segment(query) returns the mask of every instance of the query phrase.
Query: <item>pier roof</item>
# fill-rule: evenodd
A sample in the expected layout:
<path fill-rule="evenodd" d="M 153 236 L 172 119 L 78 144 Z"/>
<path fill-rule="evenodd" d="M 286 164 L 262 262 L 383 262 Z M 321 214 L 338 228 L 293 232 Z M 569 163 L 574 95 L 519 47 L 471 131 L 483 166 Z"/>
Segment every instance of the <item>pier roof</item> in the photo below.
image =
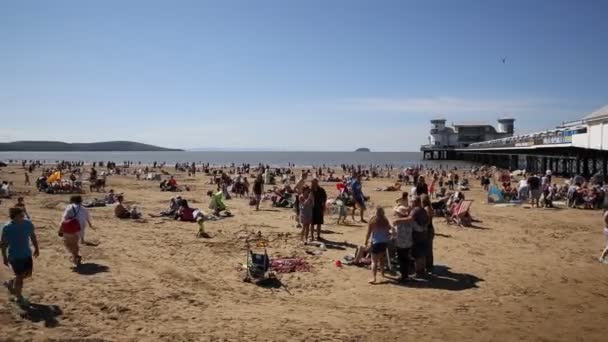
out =
<path fill-rule="evenodd" d="M 601 119 L 608 118 L 608 105 L 605 106 L 589 114 L 583 118 L 584 120 L 589 121 L 597 120 Z"/>

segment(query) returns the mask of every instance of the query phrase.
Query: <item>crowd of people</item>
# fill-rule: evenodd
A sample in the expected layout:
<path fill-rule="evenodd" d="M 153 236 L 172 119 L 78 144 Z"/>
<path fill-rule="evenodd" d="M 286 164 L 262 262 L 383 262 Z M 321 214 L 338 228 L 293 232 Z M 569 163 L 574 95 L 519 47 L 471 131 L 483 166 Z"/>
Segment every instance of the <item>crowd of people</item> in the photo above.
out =
<path fill-rule="evenodd" d="M 322 231 L 326 216 L 333 208 L 338 215 L 338 224 L 345 223 L 349 213 L 354 223 L 357 210 L 359 214 L 358 222 L 367 224 L 363 246 L 357 253 L 370 255 L 372 277 L 369 283 L 377 284 L 377 273 L 384 273 L 388 260 L 396 259 L 399 267 L 400 282 L 411 282 L 411 276 L 426 277 L 434 271 L 433 243 L 435 235 L 434 218 L 444 216 L 449 220 L 460 213 L 459 207 L 464 201 L 463 191 L 468 189 L 468 175 L 479 179 L 481 187 L 488 190 L 492 183 L 501 185 L 500 190 L 505 199 L 524 201 L 529 200 L 532 207 L 551 206 L 553 201 L 564 197 L 571 208 L 582 205 L 586 208 L 604 207 L 605 192 L 603 183 L 596 179 L 586 180 L 578 175 L 560 185 L 555 183 L 551 173 L 525 175 L 518 182 L 509 174 L 488 168 L 482 168 L 463 173 L 456 169 L 430 169 L 419 166 L 396 171 L 391 165 L 366 167 L 342 165 L 343 175 L 337 176 L 333 169 L 325 166 L 303 170 L 297 175 L 292 167 L 274 168 L 261 164 L 252 167 L 248 164 L 213 167 L 207 164 L 179 163 L 174 166 L 177 171 L 186 172 L 191 177 L 202 171 L 216 188 L 207 192 L 208 210 L 191 207 L 187 199 L 177 196 L 171 198 L 167 209 L 150 217 L 165 217 L 198 224 L 197 236 L 209 238 L 203 223 L 211 217 L 228 217 L 232 215 L 226 203 L 234 197 L 248 199 L 255 211 L 259 211 L 265 199 L 270 199 L 274 207 L 293 207 L 296 227 L 300 229 L 301 242 L 323 241 Z M 3 227 L 1 244 L 3 261 L 13 269 L 16 277 L 7 285 L 18 301 L 25 301 L 22 295 L 23 280 L 31 275 L 33 267 L 32 257 L 38 257 L 39 249 L 34 228 L 23 197 L 19 197 L 16 203 L 9 211 L 10 221 Z M 93 228 L 91 216 L 80 195 L 72 195 L 61 217 L 58 232 L 75 268 L 82 264 L 80 245 L 87 243 L 85 234 L 88 228 Z M 83 163 L 61 162 L 52 168 L 46 168 L 40 162 L 23 163 L 26 173 L 25 186 L 29 186 L 29 174 L 40 167 L 41 173 L 36 185 L 40 188 L 47 189 L 65 181 L 81 188 L 85 171 Z M 402 191 L 389 216 L 383 207 L 376 206 L 369 222 L 366 218 L 370 197 L 364 193 L 363 181 L 377 177 L 387 177 L 395 182 L 393 187 L 384 191 Z M 137 220 L 144 217 L 138 208 L 125 203 L 125 195 L 110 189 L 101 202 L 105 205 L 112 205 L 116 220 Z M 105 187 L 106 176 L 124 174 L 133 163 L 125 161 L 120 167 L 112 162 L 97 162 L 89 171 L 89 182 L 96 185 L 101 178 Z M 180 186 L 171 174 L 160 186 L 163 191 L 178 191 Z M 337 192 L 331 200 L 319 181 L 335 183 Z M 0 197 L 11 196 L 10 184 L 4 180 L 0 189 Z M 599 259 L 604 260 L 608 254 L 608 229 L 604 228 L 607 244 Z M 608 228 L 608 211 L 604 213 L 604 223 Z M 166 164 L 160 163 L 150 169 L 161 169 Z M 100 175 L 95 167 L 107 167 Z M 30 241 L 35 251 L 30 250 Z"/>

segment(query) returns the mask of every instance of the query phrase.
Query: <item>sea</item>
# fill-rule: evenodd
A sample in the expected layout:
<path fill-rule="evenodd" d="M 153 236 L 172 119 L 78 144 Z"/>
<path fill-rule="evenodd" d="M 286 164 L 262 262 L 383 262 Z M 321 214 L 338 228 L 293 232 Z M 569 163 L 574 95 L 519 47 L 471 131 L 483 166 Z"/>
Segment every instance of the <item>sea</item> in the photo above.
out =
<path fill-rule="evenodd" d="M 280 167 L 292 164 L 299 167 L 322 166 L 339 166 L 343 164 L 352 165 L 392 165 L 396 167 L 404 167 L 422 165 L 433 166 L 467 166 L 472 164 L 468 162 L 450 161 L 426 161 L 422 159 L 422 153 L 418 152 L 295 152 L 221 151 L 185 151 L 137 152 L 29 152 L 11 151 L 9 152 L 0 152 L 0 159 L 6 163 L 24 160 L 39 160 L 45 163 L 55 163 L 59 161 L 82 161 L 89 163 L 103 161 L 110 161 L 118 163 L 130 161 L 136 164 L 148 165 L 156 162 L 160 163 L 164 162 L 169 165 L 177 163 L 208 163 L 212 165 L 229 165 L 233 163 L 237 165 L 245 163 L 256 165 L 260 163 Z"/>

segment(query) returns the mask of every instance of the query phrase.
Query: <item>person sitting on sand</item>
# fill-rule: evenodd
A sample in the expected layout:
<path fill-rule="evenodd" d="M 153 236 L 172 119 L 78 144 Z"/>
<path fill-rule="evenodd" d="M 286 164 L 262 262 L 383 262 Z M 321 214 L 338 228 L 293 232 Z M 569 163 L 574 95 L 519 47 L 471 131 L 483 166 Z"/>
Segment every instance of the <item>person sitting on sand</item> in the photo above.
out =
<path fill-rule="evenodd" d="M 170 178 L 167 182 L 166 185 L 165 190 L 168 191 L 174 192 L 178 190 L 178 187 L 177 182 L 172 175 Z"/>
<path fill-rule="evenodd" d="M 372 259 L 372 264 L 371 266 L 373 278 L 368 282 L 375 285 L 377 280 L 376 275 L 379 268 L 384 277 L 384 272 L 385 256 L 390 238 L 391 225 L 385 215 L 384 209 L 381 207 L 377 207 L 376 211 L 376 215 L 371 218 L 367 229 L 364 246 L 368 246 L 371 237 L 371 245 L 369 245 L 369 249 Z"/>
<path fill-rule="evenodd" d="M 108 194 L 105 195 L 104 200 L 106 204 L 112 204 L 116 203 L 116 196 L 113 189 L 110 189 L 108 193 Z"/>
<path fill-rule="evenodd" d="M 209 205 L 209 209 L 213 210 L 213 214 L 216 216 L 220 216 L 220 215 L 223 210 L 226 214 L 226 215 L 230 216 L 230 213 L 227 208 L 223 201 L 223 192 L 221 191 L 214 192 L 210 190 L 210 191 L 207 192 L 207 196 L 211 198 L 211 200 Z"/>
<path fill-rule="evenodd" d="M 137 219 L 141 218 L 141 214 L 137 211 L 137 208 L 133 207 L 134 208 L 130 208 L 124 204 L 123 203 L 124 199 L 124 195 L 119 195 L 118 197 L 117 195 L 117 200 L 118 204 L 116 206 L 114 210 L 115 216 L 120 219 Z"/>
<path fill-rule="evenodd" d="M 11 198 L 11 193 L 9 184 L 7 181 L 3 181 L 1 186 L 0 187 L 0 198 Z"/>
<path fill-rule="evenodd" d="M 402 206 L 408 208 L 409 208 L 409 202 L 408 198 L 409 196 L 408 192 L 402 192 L 402 196 L 395 201 L 397 205 L 398 206 Z"/>

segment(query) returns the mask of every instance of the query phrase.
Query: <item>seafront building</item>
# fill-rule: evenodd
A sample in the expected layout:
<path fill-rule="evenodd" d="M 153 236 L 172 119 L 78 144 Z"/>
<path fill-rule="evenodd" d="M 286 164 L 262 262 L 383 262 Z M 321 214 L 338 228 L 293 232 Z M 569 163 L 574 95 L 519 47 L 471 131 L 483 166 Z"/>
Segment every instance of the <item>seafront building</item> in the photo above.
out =
<path fill-rule="evenodd" d="M 431 135 L 429 139 L 432 144 L 420 146 L 425 160 L 446 159 L 467 160 L 490 164 L 512 169 L 523 169 L 533 172 L 542 172 L 549 169 L 555 172 L 565 174 L 578 174 L 587 175 L 601 173 L 608 176 L 608 104 L 576 121 L 564 123 L 553 129 L 522 135 L 514 135 L 512 121 L 509 134 L 508 122 L 498 128 L 495 134 L 505 134 L 501 138 L 486 139 L 493 134 L 492 129 L 486 128 L 489 134 L 477 141 L 466 140 L 471 136 L 463 135 L 465 139 L 455 138 L 451 132 L 437 129 L 444 120 L 432 120 Z M 453 132 L 458 132 L 459 128 L 455 124 Z M 480 126 L 476 126 L 476 131 L 481 132 Z"/>
<path fill-rule="evenodd" d="M 514 130 L 514 119 L 508 118 L 498 119 L 498 127 L 496 128 L 491 125 L 482 123 L 465 123 L 455 124 L 450 127 L 446 126 L 446 119 L 435 119 L 431 120 L 432 127 L 430 131 L 429 144 L 422 146 L 422 151 L 425 152 L 425 159 L 448 159 L 448 151 L 457 148 L 466 147 L 474 143 L 509 137 L 513 136 Z"/>

